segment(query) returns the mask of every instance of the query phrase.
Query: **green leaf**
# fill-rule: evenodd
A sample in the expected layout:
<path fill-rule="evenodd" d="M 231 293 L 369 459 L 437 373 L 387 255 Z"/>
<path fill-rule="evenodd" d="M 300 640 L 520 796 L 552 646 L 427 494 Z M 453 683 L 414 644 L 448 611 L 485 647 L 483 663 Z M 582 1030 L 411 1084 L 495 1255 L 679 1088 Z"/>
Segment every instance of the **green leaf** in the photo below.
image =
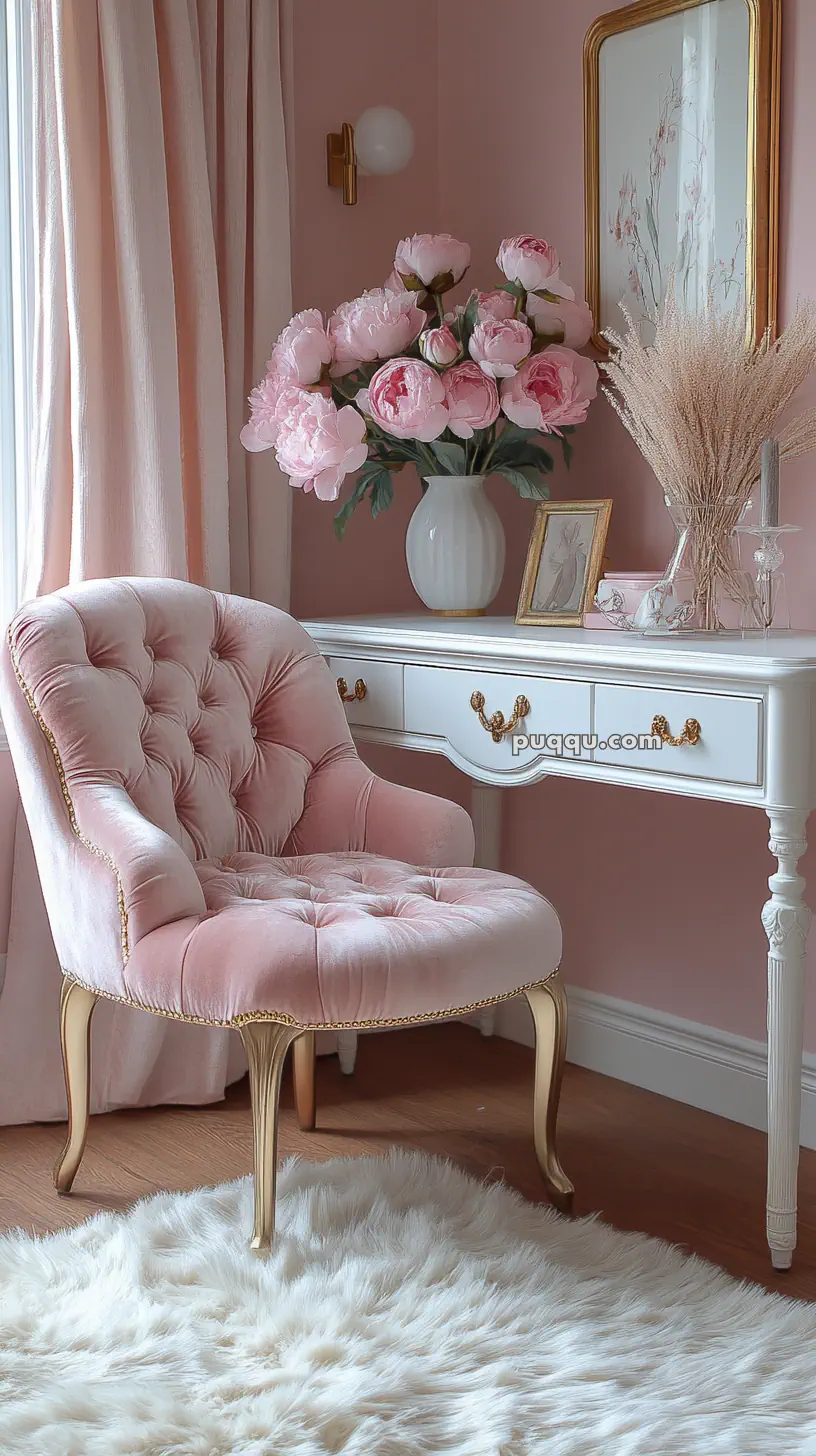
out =
<path fill-rule="evenodd" d="M 535 355 L 542 352 L 552 345 L 563 343 L 565 338 L 565 332 L 563 328 L 552 333 L 540 333 L 535 335 L 531 349 L 531 354 Z"/>
<path fill-rule="evenodd" d="M 462 317 L 459 335 L 464 352 L 467 353 L 471 336 L 478 323 L 478 292 L 474 290 L 470 295 Z"/>
<path fill-rule="evenodd" d="M 399 276 L 402 281 L 406 291 L 421 292 L 426 292 L 426 285 L 414 274 L 410 273 L 406 274 L 400 273 Z"/>
<path fill-rule="evenodd" d="M 389 464 L 396 462 L 417 462 L 419 455 L 415 442 L 401 441 L 389 435 L 375 442 L 376 458 L 383 463 Z"/>
<path fill-rule="evenodd" d="M 370 500 L 372 517 L 376 518 L 380 513 L 392 504 L 394 492 L 393 480 L 390 471 L 383 470 L 375 479 L 372 485 Z"/>
<path fill-rule="evenodd" d="M 530 443 L 517 446 L 509 453 L 509 457 L 501 457 L 499 463 L 508 465 L 514 468 L 532 467 L 544 474 L 551 473 L 554 467 L 554 460 L 549 451 L 538 445 Z"/>
<path fill-rule="evenodd" d="M 519 283 L 512 281 L 505 281 L 504 283 L 496 285 L 497 291 L 505 291 L 509 293 L 517 300 L 524 298 L 526 293 L 525 288 Z"/>
<path fill-rule="evenodd" d="M 530 440 L 540 432 L 534 429 L 524 428 L 509 422 L 503 427 L 498 439 L 498 446 L 503 447 L 517 442 Z"/>
<path fill-rule="evenodd" d="M 573 454 L 573 446 L 567 437 L 563 435 L 561 442 L 563 457 L 566 467 L 569 468 L 571 463 L 571 459 Z"/>
<path fill-rule="evenodd" d="M 538 472 L 530 468 L 526 470 L 516 469 L 506 465 L 497 467 L 497 472 L 506 478 L 514 487 L 521 497 L 528 499 L 545 500 L 549 498 L 549 490 L 546 484 Z"/>
<path fill-rule="evenodd" d="M 351 494 L 345 503 L 339 508 L 334 517 L 334 529 L 337 540 L 342 540 L 347 526 L 357 506 L 364 496 L 369 487 L 372 477 L 369 467 L 372 462 L 366 462 L 359 472 L 357 480 Z"/>
<path fill-rule="evenodd" d="M 518 439 L 514 437 L 508 440 L 500 438 L 492 458 L 492 462 L 496 468 L 506 465 L 516 468 L 530 465 L 545 473 L 551 472 L 554 466 L 553 456 L 529 434 L 526 438 Z"/>
<path fill-rule="evenodd" d="M 430 441 L 430 447 L 433 453 L 442 466 L 445 473 L 453 475 L 461 475 L 465 473 L 465 450 L 461 445 L 440 440 Z"/>

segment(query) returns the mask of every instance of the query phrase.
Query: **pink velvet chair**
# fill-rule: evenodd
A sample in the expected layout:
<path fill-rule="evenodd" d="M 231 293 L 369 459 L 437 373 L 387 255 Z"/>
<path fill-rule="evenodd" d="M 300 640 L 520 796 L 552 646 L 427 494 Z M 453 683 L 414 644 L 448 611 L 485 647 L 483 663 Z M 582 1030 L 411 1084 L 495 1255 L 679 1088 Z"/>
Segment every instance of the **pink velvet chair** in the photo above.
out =
<path fill-rule="evenodd" d="M 3 715 L 62 971 L 61 1035 L 69 1108 L 68 1139 L 54 1176 L 59 1190 L 70 1191 L 88 1135 L 90 1018 L 100 995 L 178 1020 L 238 1028 L 247 1052 L 252 1097 L 255 1164 L 254 1248 L 268 1247 L 274 1228 L 278 1091 L 285 1052 L 294 1043 L 296 1098 L 301 1124 L 314 1127 L 314 1035 L 317 1030 L 412 1025 L 457 1015 L 526 992 L 537 1024 L 535 1143 L 543 1178 L 554 1201 L 567 1208 L 573 1191 L 556 1158 L 555 1127 L 566 1036 L 565 997 L 557 974 L 562 940 L 556 912 L 536 890 L 508 875 L 472 868 L 473 836 L 468 814 L 453 804 L 375 777 L 358 758 L 330 671 L 305 631 L 292 618 L 266 605 L 167 580 L 125 579 L 88 582 L 26 604 L 11 623 L 0 688 Z"/>

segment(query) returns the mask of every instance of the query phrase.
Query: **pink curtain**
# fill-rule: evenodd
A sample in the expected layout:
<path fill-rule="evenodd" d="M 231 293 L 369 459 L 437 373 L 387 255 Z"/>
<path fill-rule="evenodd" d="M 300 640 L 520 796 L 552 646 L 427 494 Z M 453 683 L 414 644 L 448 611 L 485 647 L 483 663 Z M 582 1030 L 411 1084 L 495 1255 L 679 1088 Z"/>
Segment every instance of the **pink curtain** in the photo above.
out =
<path fill-rule="evenodd" d="M 26 563 L 26 596 L 81 579 L 122 574 L 182 577 L 285 605 L 288 599 L 290 494 L 268 455 L 247 457 L 238 440 L 249 389 L 262 370 L 271 340 L 290 313 L 289 214 L 278 0 L 33 0 L 36 289 L 34 465 Z M 11 930 L 0 1010 L 0 1124 L 66 1116 L 56 1027 L 60 975 L 50 938 L 27 832 L 20 814 L 16 838 Z M 95 1013 L 93 1109 L 174 1101 L 214 1101 L 243 1066 L 230 1032 L 189 1027 L 105 1003 Z"/>

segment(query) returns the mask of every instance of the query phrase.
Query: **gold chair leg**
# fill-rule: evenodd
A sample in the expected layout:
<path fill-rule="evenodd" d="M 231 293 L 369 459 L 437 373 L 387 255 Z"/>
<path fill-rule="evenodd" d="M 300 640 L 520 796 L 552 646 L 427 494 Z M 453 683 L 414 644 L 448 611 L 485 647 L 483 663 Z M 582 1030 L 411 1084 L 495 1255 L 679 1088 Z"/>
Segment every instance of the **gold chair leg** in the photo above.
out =
<path fill-rule="evenodd" d="M 294 1043 L 293 1054 L 293 1069 L 295 1102 L 299 1125 L 302 1130 L 314 1130 L 316 1122 L 316 1065 L 315 1032 L 309 1031 L 301 1034 Z"/>
<path fill-rule="evenodd" d="M 248 1061 L 253 1121 L 254 1167 L 254 1224 L 250 1247 L 256 1251 L 269 1250 L 274 1236 L 277 1160 L 278 1103 L 282 1070 L 288 1048 L 298 1035 L 297 1029 L 271 1021 L 253 1021 L 241 1026 L 240 1030 Z"/>
<path fill-rule="evenodd" d="M 64 976 L 62 986 L 60 1006 L 60 1034 L 68 1108 L 68 1133 L 67 1140 L 54 1169 L 54 1182 L 58 1192 L 66 1194 L 70 1192 L 85 1149 L 88 1127 L 90 1092 L 90 1038 L 91 1018 L 98 998 L 96 994 Z"/>
<path fill-rule="evenodd" d="M 560 977 L 557 972 L 546 981 L 525 992 L 535 1021 L 536 1047 L 534 1108 L 535 1149 L 542 1176 L 552 1201 L 560 1211 L 571 1214 L 574 1191 L 559 1162 L 556 1150 L 556 1126 L 567 1039 L 567 1000 Z"/>

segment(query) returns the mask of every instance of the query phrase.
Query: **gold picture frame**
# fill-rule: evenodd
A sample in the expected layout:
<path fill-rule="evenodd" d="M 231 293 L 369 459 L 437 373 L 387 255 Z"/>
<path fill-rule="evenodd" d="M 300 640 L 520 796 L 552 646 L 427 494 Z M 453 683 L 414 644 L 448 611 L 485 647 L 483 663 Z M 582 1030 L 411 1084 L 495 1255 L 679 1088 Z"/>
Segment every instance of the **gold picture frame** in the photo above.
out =
<path fill-rule="evenodd" d="M 612 505 L 612 499 L 603 500 L 542 502 L 536 508 L 515 620 L 517 625 L 580 626 L 593 601 L 599 580 Z M 557 520 L 562 529 L 546 561 L 542 561 L 552 523 Z M 571 516 L 595 518 L 590 531 L 562 518 Z"/>
<path fill-rule="evenodd" d="M 780 124 L 781 0 L 742 0 L 748 9 L 747 152 L 745 235 L 745 292 L 747 337 L 758 342 L 768 327 L 775 337 L 777 323 Z M 597 325 L 591 342 L 605 356 L 610 348 L 600 331 L 608 326 L 620 327 L 624 319 L 602 318 L 601 255 L 602 238 L 601 197 L 600 74 L 602 45 L 612 37 L 703 5 L 718 4 L 721 0 L 640 0 L 598 17 L 587 32 L 584 45 L 584 116 L 586 297 Z"/>

